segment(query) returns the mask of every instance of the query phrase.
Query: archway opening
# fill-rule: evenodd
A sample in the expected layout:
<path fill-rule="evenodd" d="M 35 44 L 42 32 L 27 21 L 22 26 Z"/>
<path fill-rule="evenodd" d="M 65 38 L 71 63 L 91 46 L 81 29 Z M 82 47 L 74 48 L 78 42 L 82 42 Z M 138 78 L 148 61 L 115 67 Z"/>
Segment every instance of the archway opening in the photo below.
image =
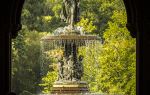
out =
<path fill-rule="evenodd" d="M 130 34 L 126 28 L 126 12 L 123 3 L 119 0 L 97 0 L 93 1 L 89 0 L 82 0 L 81 3 L 81 17 L 80 22 L 76 24 L 83 27 L 91 34 L 95 34 L 101 37 L 102 46 L 98 52 L 94 52 L 99 55 L 95 60 L 95 56 L 87 56 L 87 60 L 85 62 L 85 75 L 83 78 L 89 82 L 90 91 L 96 93 L 94 92 L 105 93 L 111 93 L 135 95 L 135 63 L 136 65 L 135 59 L 136 55 L 135 50 L 135 40 L 130 35 Z M 37 94 L 42 93 L 48 93 L 50 90 L 53 82 L 55 78 L 55 73 L 54 66 L 49 65 L 51 64 L 53 59 L 45 59 L 45 64 L 41 66 L 40 38 L 47 34 L 51 34 L 58 27 L 64 26 L 66 24 L 60 21 L 59 15 L 61 7 L 61 0 L 41 0 L 37 2 L 36 0 L 25 1 L 24 8 L 22 14 L 22 19 L 23 29 L 19 33 L 18 37 L 12 42 L 13 47 L 12 50 L 12 65 L 13 63 L 12 70 L 12 90 L 18 94 L 23 95 L 26 93 L 32 93 Z"/>

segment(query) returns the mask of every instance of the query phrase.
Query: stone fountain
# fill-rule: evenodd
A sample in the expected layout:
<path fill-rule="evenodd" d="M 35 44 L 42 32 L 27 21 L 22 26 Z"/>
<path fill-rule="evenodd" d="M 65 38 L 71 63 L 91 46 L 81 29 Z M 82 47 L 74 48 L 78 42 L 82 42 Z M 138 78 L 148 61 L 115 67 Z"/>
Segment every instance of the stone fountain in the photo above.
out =
<path fill-rule="evenodd" d="M 48 49 L 53 49 L 58 47 L 62 49 L 63 51 L 63 56 L 59 57 L 58 60 L 58 78 L 53 85 L 53 87 L 51 93 L 54 94 L 71 94 L 82 93 L 87 93 L 89 92 L 88 85 L 86 81 L 81 81 L 82 76 L 83 76 L 84 68 L 82 64 L 83 57 L 82 55 L 78 55 L 78 48 L 82 46 L 86 46 L 96 42 L 98 39 L 99 41 L 99 37 L 95 35 L 86 35 L 80 26 L 75 26 L 75 23 L 79 21 L 79 6 L 80 2 L 77 0 L 73 0 L 67 1 L 69 0 L 64 0 L 63 5 L 63 9 L 61 13 L 61 18 L 68 23 L 68 26 L 58 28 L 55 30 L 53 35 L 49 35 L 45 36 L 41 39 L 43 45 L 45 49 L 50 50 Z M 66 5 L 70 4 L 69 5 L 69 6 Z"/>

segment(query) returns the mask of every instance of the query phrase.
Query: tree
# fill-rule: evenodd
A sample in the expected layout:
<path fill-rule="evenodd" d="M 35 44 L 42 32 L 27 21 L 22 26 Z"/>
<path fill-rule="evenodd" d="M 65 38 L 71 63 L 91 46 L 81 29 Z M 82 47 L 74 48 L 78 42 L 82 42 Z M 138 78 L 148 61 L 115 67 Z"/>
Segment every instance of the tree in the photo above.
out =
<path fill-rule="evenodd" d="M 36 31 L 32 31 L 32 32 L 27 29 L 27 27 L 23 27 L 22 31 L 20 31 L 16 39 L 13 40 L 12 49 L 12 83 L 12 91 L 17 92 L 15 93 L 19 95 L 22 91 L 24 91 L 25 90 L 32 93 L 38 93 L 39 90 L 40 92 L 40 87 L 37 85 L 40 83 L 41 77 L 41 65 L 40 60 L 41 54 L 40 45 L 40 41 L 39 39 L 47 33 L 39 33 Z"/>
<path fill-rule="evenodd" d="M 130 35 L 130 34 L 126 28 L 126 15 L 125 11 L 117 11 L 117 10 L 113 12 L 112 21 L 111 21 L 107 24 L 109 24 L 108 30 L 107 28 L 104 34 L 105 43 L 104 41 L 102 52 L 99 61 L 100 59 L 101 68 L 100 75 L 99 73 L 95 80 L 99 81 L 99 83 L 98 85 L 100 89 L 102 92 L 113 93 L 121 93 L 127 95 L 135 95 L 136 81 L 136 72 L 135 68 L 136 62 L 135 56 L 136 58 L 135 40 Z"/>

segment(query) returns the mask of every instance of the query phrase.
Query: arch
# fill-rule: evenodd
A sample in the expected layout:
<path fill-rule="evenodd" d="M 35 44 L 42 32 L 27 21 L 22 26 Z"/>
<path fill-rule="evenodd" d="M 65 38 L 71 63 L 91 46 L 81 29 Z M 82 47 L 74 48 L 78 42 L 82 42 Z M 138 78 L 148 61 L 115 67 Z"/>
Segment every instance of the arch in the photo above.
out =
<path fill-rule="evenodd" d="M 136 36 L 136 30 L 135 32 L 136 28 L 135 29 L 136 22 L 135 24 L 136 20 L 136 14 L 137 16 L 136 7 L 134 4 L 136 3 L 132 0 L 128 1 L 128 2 L 125 0 L 123 0 L 124 2 L 127 14 L 127 22 L 126 26 L 127 28 L 130 32 L 131 36 L 135 38 Z"/>
<path fill-rule="evenodd" d="M 23 5 L 25 0 L 15 0 L 17 1 L 12 1 L 11 12 L 11 19 L 12 29 L 11 34 L 12 32 L 12 38 L 15 38 L 16 37 L 19 30 L 21 30 L 22 27 L 21 22 L 21 16 Z"/>

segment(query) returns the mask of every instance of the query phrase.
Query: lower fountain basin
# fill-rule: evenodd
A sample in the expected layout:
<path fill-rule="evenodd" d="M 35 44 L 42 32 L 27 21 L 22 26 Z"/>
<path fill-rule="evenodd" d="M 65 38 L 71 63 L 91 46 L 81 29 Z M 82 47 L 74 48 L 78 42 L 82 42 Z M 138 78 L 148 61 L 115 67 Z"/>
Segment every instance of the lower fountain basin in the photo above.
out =
<path fill-rule="evenodd" d="M 55 95 L 60 94 L 67 94 L 68 95 L 68 94 L 72 95 L 72 94 L 76 95 L 82 93 L 88 93 L 89 92 L 88 85 L 86 82 L 82 81 L 78 81 L 74 82 L 70 81 L 63 82 L 65 81 L 62 82 L 58 81 L 56 82 L 55 82 L 52 89 L 51 94 L 55 94 L 53 95 L 57 94 Z"/>

